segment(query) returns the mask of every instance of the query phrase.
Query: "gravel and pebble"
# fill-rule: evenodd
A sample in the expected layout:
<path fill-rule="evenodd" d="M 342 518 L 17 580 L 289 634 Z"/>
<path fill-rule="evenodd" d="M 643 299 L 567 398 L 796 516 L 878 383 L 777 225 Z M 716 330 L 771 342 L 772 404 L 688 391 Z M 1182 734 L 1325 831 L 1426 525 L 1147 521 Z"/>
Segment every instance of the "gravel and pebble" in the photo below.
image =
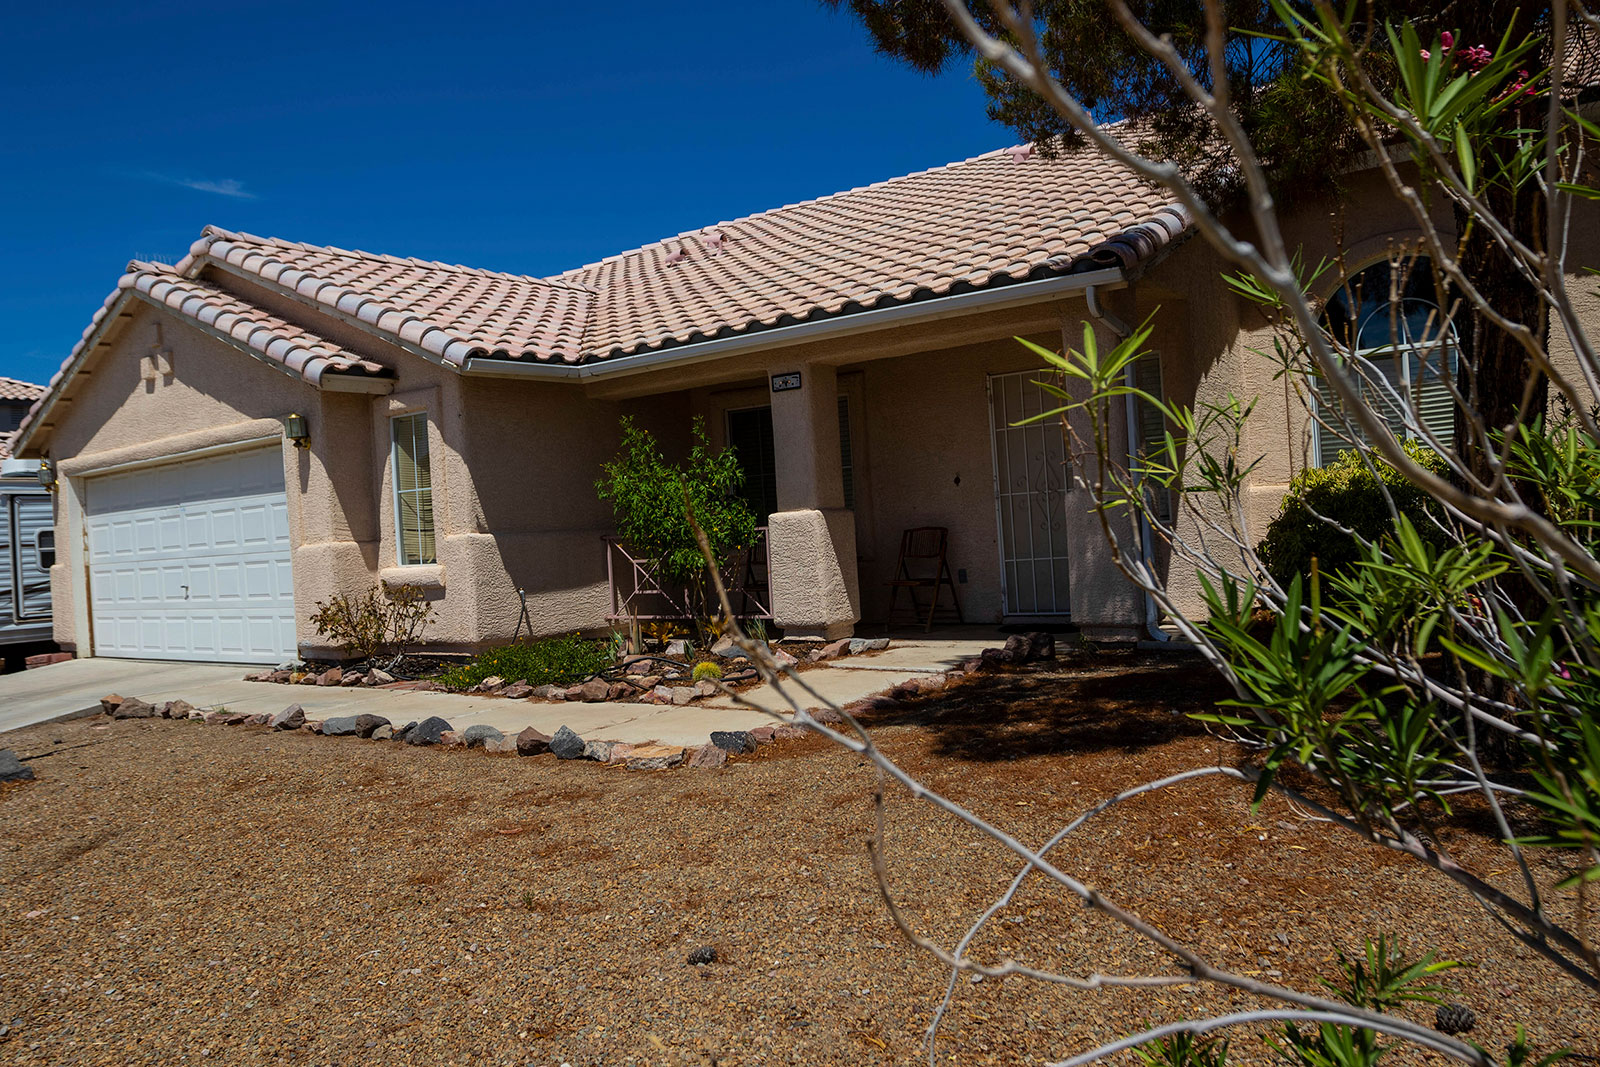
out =
<path fill-rule="evenodd" d="M 915 1060 L 947 972 L 900 936 L 881 903 L 866 855 L 876 775 L 860 758 L 813 736 L 760 747 L 713 774 L 629 774 L 622 763 L 529 759 L 150 718 L 96 719 L 25 728 L 5 738 L 39 777 L 0 788 L 0 1064 L 24 1067 L 113 1064 L 445 1065 L 903 1063 Z M 1221 963 L 1312 991 L 1335 953 L 1382 931 L 1476 965 L 1444 976 L 1453 1001 L 1476 1013 L 1472 1039 L 1498 1049 L 1522 1022 L 1543 1052 L 1563 1044 L 1600 1054 L 1600 1005 L 1509 938 L 1443 878 L 1369 848 L 1272 800 L 1253 813 L 1241 788 L 1207 779 L 1106 812 L 1055 849 L 1056 862 Z M 1122 786 L 1240 754 L 1172 713 L 1215 700 L 1215 690 L 1172 672 L 1087 671 L 981 678 L 867 714 L 875 736 L 908 770 L 1029 842 L 1044 842 L 1062 823 Z M 940 1048 L 952 1063 L 1020 1063 L 1062 1058 L 1149 1022 L 1247 1006 L 1246 998 L 1203 988 L 1076 993 L 1015 978 L 960 983 Z M 907 920 L 948 945 L 1002 888 L 1017 866 L 948 816 L 892 790 L 886 797 L 888 871 Z M 1037 880 L 973 944 L 975 956 L 1072 970 L 1150 970 L 1163 964 L 1154 951 Z M 1471 825 L 1441 828 L 1444 845 L 1510 888 L 1516 872 L 1496 869 Z M 1243 1033 L 1233 1043 L 1239 1063 L 1267 1063 L 1259 1041 Z M 1551 886 L 1568 868 L 1538 853 L 1537 876 Z M 1572 895 L 1554 892 L 1552 910 L 1571 921 Z M 1432 1005 L 1407 1011 L 1431 1024 Z"/>

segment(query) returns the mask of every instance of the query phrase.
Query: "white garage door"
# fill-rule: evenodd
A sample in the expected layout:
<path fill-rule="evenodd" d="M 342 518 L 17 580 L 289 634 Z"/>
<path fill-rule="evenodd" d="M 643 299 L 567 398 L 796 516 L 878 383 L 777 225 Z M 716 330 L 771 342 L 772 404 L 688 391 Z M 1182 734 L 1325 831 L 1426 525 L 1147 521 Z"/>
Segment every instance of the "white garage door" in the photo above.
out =
<path fill-rule="evenodd" d="M 272 664 L 292 658 L 296 651 L 289 537 L 283 467 L 279 448 L 267 448 L 196 459 L 94 478 L 87 483 L 87 514 L 93 635 L 96 654 L 101 656 Z"/>

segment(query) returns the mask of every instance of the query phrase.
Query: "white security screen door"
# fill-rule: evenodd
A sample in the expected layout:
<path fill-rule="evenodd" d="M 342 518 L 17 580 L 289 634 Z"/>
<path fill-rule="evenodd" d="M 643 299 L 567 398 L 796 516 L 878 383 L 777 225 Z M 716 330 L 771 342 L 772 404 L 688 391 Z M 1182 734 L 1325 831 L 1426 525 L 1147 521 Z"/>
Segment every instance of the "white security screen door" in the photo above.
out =
<path fill-rule="evenodd" d="M 95 478 L 88 483 L 86 506 L 94 651 L 100 656 L 274 664 L 295 657 L 296 645 L 287 508 L 281 450 L 271 447 L 195 459 Z"/>
<path fill-rule="evenodd" d="M 1014 616 L 1067 616 L 1070 612 L 1066 503 L 1069 472 L 1063 429 L 1058 418 L 1016 427 L 1015 423 L 1060 405 L 1058 400 L 1038 387 L 1039 380 L 1061 385 L 1061 376 L 1046 369 L 989 376 L 988 389 L 1004 612 Z"/>

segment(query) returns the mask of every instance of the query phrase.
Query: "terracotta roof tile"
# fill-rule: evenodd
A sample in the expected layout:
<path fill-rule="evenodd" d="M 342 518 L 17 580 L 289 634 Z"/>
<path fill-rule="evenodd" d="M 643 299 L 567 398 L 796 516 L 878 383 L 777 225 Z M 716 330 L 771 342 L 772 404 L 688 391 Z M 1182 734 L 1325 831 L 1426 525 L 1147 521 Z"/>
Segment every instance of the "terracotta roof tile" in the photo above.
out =
<path fill-rule="evenodd" d="M 595 308 L 584 342 L 588 358 L 602 358 L 913 299 L 1096 267 L 1133 265 L 1187 230 L 1187 218 L 1164 191 L 1148 186 L 1093 152 L 1081 151 L 1048 161 L 1019 147 L 690 232 L 559 276 L 595 291 Z"/>
<path fill-rule="evenodd" d="M 1051 160 L 1011 148 L 954 164 L 688 232 L 551 278 L 536 278 L 208 229 L 177 269 L 193 276 L 214 261 L 368 325 L 452 365 L 476 357 L 578 363 L 959 291 L 1106 266 L 1132 266 L 1187 231 L 1187 217 L 1166 195 L 1089 150 Z"/>
<path fill-rule="evenodd" d="M 46 393 L 46 387 L 3 376 L 0 376 L 0 400 L 34 400 Z"/>
<path fill-rule="evenodd" d="M 472 356 L 580 362 L 582 333 L 590 295 L 582 286 L 413 259 L 323 247 L 209 228 L 176 269 L 194 275 L 208 258 L 372 327 L 458 367 Z"/>
<path fill-rule="evenodd" d="M 175 266 L 134 261 L 119 282 L 119 290 L 135 289 L 154 303 L 167 308 L 213 332 L 224 335 L 270 361 L 278 363 L 313 384 L 318 384 L 324 373 L 379 375 L 387 371 L 382 365 L 342 351 L 339 346 L 281 318 L 264 311 L 207 282 L 182 275 Z"/>
<path fill-rule="evenodd" d="M 205 281 L 187 277 L 174 266 L 132 260 L 77 343 L 45 389 L 39 389 L 27 415 L 16 435 L 27 431 L 48 400 L 71 373 L 112 308 L 129 290 L 245 347 L 269 361 L 278 363 L 315 386 L 325 373 L 381 375 L 389 372 L 383 365 L 343 352 L 338 346 L 298 326 L 262 310 Z"/>
<path fill-rule="evenodd" d="M 324 372 L 383 374 L 384 367 L 356 358 L 304 328 L 263 311 L 203 277 L 208 268 L 236 271 L 454 366 L 474 357 L 576 363 L 616 358 L 685 343 L 976 289 L 1104 267 L 1132 268 L 1188 233 L 1189 218 L 1166 194 L 1088 149 L 1050 161 L 1021 146 L 688 232 L 546 279 L 260 237 L 209 227 L 176 267 L 134 262 L 51 383 L 52 393 L 71 370 L 112 306 L 127 288 L 225 335 L 315 383 Z"/>

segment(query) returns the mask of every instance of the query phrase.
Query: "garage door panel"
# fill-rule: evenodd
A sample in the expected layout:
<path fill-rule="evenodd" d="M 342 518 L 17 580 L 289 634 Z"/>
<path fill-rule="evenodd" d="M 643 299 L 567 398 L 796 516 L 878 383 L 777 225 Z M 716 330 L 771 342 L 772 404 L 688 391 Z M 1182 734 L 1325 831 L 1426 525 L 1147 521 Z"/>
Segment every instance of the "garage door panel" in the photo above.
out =
<path fill-rule="evenodd" d="M 289 536 L 281 454 L 275 449 L 258 449 L 108 476 L 88 482 L 86 509 L 96 649 L 100 655 L 274 663 L 295 655 L 295 630 Z"/>
<path fill-rule="evenodd" d="M 159 516 L 157 521 L 158 535 L 158 550 L 164 554 L 181 552 L 187 547 L 183 535 L 183 522 L 181 512 L 173 512 Z"/>

